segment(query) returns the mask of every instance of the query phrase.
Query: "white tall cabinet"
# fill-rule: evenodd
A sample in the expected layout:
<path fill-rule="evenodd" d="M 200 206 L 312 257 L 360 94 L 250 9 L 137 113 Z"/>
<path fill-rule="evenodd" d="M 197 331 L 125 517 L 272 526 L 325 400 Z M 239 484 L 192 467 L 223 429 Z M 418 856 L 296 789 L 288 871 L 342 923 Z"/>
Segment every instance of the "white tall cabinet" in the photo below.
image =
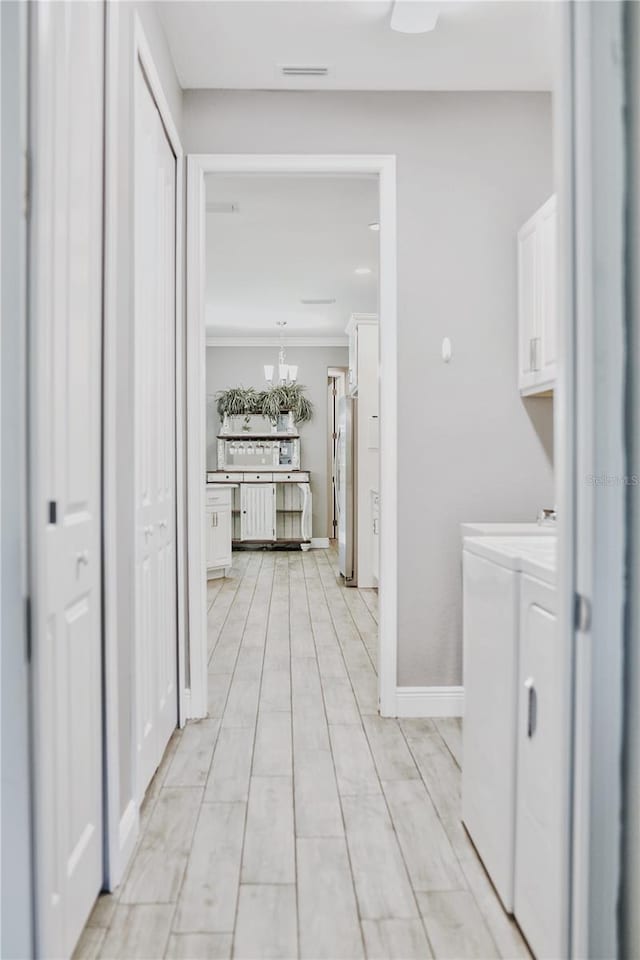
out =
<path fill-rule="evenodd" d="M 518 236 L 518 381 L 521 395 L 535 395 L 553 390 L 556 377 L 557 339 L 557 200 L 554 194 L 520 229 Z"/>
<path fill-rule="evenodd" d="M 357 586 L 366 588 L 378 586 L 377 558 L 379 519 L 379 417 L 379 327 L 377 315 L 353 314 L 346 330 L 349 337 L 349 372 L 347 389 L 349 394 L 356 399 L 355 412 L 356 475 L 355 484 L 356 493 L 355 502 L 356 518 Z M 376 492 L 375 517 L 373 510 L 372 490 Z"/>

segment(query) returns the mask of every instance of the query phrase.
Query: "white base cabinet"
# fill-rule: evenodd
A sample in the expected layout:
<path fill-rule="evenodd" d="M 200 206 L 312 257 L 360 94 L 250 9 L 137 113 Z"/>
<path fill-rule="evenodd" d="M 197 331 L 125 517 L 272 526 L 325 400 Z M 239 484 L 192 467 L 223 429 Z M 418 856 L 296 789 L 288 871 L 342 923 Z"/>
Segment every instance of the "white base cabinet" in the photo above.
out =
<path fill-rule="evenodd" d="M 207 569 L 207 578 L 211 579 L 224 575 L 226 570 L 232 566 L 232 488 L 213 488 L 207 487 L 206 494 L 205 537 Z"/>
<path fill-rule="evenodd" d="M 566 787 L 568 756 L 565 728 L 565 677 L 557 628 L 556 591 L 549 585 L 522 573 L 520 588 L 520 639 L 518 745 L 514 914 L 535 955 L 539 958 L 567 956 L 568 931 Z"/>

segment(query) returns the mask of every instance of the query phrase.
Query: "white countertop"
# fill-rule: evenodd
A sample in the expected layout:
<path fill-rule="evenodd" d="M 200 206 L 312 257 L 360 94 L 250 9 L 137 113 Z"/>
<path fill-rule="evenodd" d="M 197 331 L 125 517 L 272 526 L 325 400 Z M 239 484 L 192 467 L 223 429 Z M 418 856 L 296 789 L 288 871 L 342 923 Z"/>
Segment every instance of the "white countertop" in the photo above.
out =
<path fill-rule="evenodd" d="M 483 557 L 511 570 L 525 573 L 551 584 L 555 584 L 557 565 L 557 537 L 545 535 L 536 537 L 526 535 L 522 536 L 509 536 L 465 537 L 464 542 L 464 550 Z"/>
<path fill-rule="evenodd" d="M 557 535 L 557 526 L 552 522 L 541 524 L 535 521 L 525 521 L 521 522 L 466 522 L 461 524 L 461 533 L 463 537 L 496 536 L 542 536 Z"/>

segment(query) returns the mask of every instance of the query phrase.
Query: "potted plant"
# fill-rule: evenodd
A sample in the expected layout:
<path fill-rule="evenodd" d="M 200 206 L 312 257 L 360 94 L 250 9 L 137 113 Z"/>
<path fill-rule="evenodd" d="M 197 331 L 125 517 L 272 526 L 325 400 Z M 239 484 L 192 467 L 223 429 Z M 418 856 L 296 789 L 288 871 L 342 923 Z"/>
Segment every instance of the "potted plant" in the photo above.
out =
<path fill-rule="evenodd" d="M 269 419 L 272 425 L 276 425 L 280 414 L 287 413 L 289 418 L 288 432 L 294 433 L 296 424 L 308 421 L 313 417 L 313 405 L 305 393 L 306 388 L 299 384 L 279 384 L 264 392 L 262 402 L 262 414 Z"/>
<path fill-rule="evenodd" d="M 221 433 L 226 434 L 230 433 L 229 417 L 245 416 L 243 430 L 247 431 L 249 427 L 248 417 L 253 413 L 259 412 L 260 402 L 260 395 L 254 388 L 234 387 L 220 392 L 216 395 L 218 416 L 223 420 Z"/>

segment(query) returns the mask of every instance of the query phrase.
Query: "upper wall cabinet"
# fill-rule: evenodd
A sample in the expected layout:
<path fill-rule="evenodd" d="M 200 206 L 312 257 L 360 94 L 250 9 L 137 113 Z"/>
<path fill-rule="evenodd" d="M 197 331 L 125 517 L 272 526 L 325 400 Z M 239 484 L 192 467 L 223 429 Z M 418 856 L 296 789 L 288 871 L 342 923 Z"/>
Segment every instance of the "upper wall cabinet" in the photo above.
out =
<path fill-rule="evenodd" d="M 366 325 L 377 325 L 378 321 L 377 315 L 373 314 L 353 314 L 350 319 L 345 331 L 349 338 L 349 366 L 348 373 L 347 392 L 349 396 L 357 396 L 358 392 L 359 368 L 358 331 L 359 327 Z"/>
<path fill-rule="evenodd" d="M 553 390 L 556 378 L 557 310 L 557 202 L 554 194 L 523 226 L 518 233 L 518 309 L 519 331 L 519 388 L 522 395 L 533 395 Z"/>

